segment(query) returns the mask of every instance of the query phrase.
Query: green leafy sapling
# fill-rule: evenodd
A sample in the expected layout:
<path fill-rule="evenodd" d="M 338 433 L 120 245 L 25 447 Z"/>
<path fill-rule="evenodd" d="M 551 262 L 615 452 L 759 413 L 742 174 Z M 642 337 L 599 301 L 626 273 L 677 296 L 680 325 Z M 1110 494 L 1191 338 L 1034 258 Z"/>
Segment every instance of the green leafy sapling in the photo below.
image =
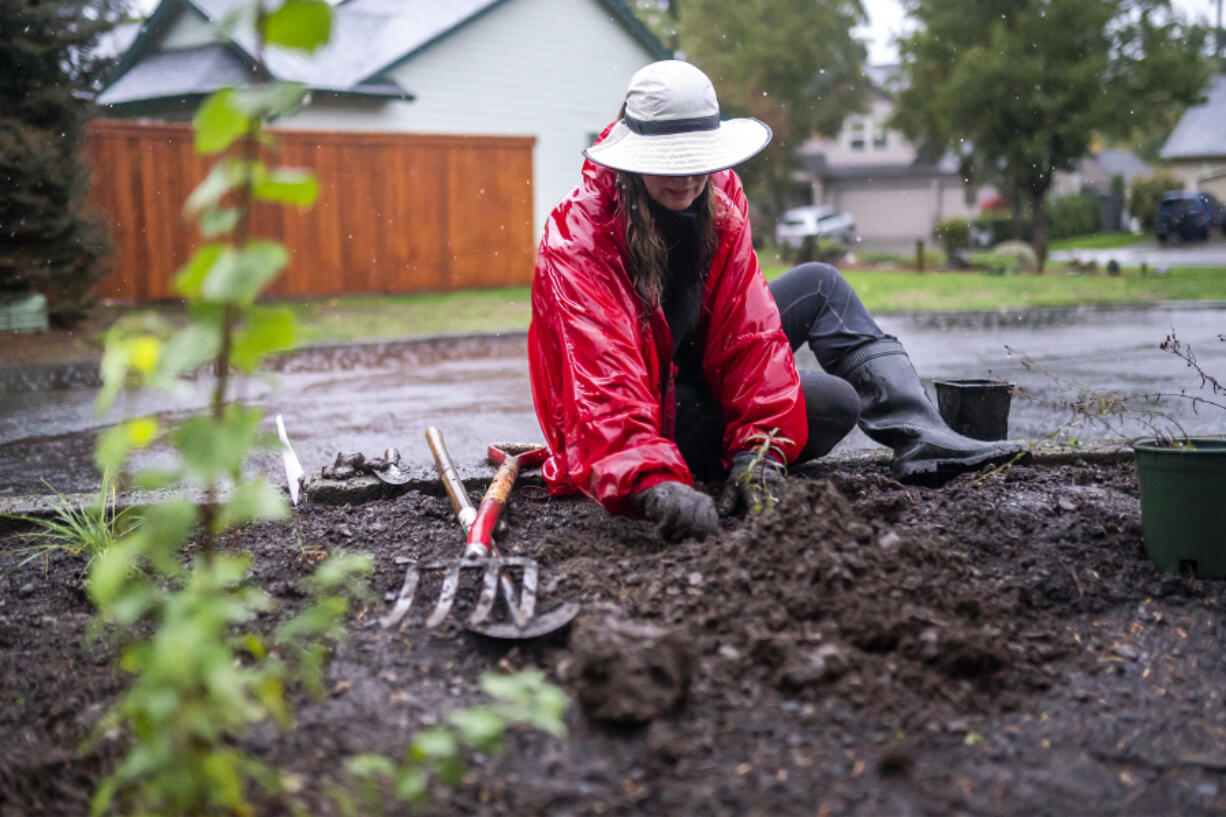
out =
<path fill-rule="evenodd" d="M 524 726 L 537 729 L 559 738 L 566 734 L 564 718 L 569 702 L 564 692 L 546 680 L 543 671 L 526 670 L 513 674 L 484 673 L 479 685 L 490 701 L 447 713 L 442 723 L 419 732 L 413 739 L 400 764 L 381 754 L 369 753 L 350 757 L 345 762 L 345 770 L 355 787 L 367 813 L 380 814 L 387 796 L 416 808 L 427 806 L 431 780 L 453 789 L 462 782 L 468 770 L 469 758 L 474 755 L 495 756 L 502 752 L 505 734 L 513 727 Z M 339 806 L 345 814 L 358 814 L 348 789 L 338 787 L 333 791 Z"/>
<path fill-rule="evenodd" d="M 250 453 L 265 442 L 261 412 L 230 400 L 233 377 L 253 372 L 265 357 L 295 345 L 296 330 L 290 310 L 261 307 L 256 300 L 286 266 L 289 256 L 278 243 L 252 236 L 252 207 L 260 201 L 307 207 L 313 203 L 319 187 L 306 170 L 267 167 L 260 156 L 274 145 L 262 125 L 300 105 L 305 88 L 291 82 L 218 90 L 201 105 L 193 120 L 197 152 L 224 155 L 189 198 L 185 209 L 207 239 L 178 274 L 174 284 L 189 306 L 190 321 L 179 329 L 153 316 L 133 316 L 107 332 L 98 409 L 106 413 L 121 392 L 148 389 L 178 393 L 187 388 L 184 375 L 208 367 L 212 373 L 208 411 L 164 429 L 152 416 L 122 422 L 100 436 L 95 454 L 104 472 L 122 470 L 134 451 L 159 442 L 174 451 L 172 466 L 134 477 L 140 487 L 183 486 L 204 499 L 174 499 L 143 510 L 140 524 L 93 561 L 88 586 L 100 623 L 123 634 L 150 631 L 134 625 L 149 623 L 152 634 L 124 645 L 120 667 L 134 679 L 100 723 L 98 734 L 121 736 L 128 751 L 93 797 L 92 812 L 173 815 L 256 813 L 248 799 L 252 784 L 276 790 L 281 778 L 242 749 L 242 738 L 252 725 L 268 720 L 287 726 L 291 716 L 285 690 L 297 682 L 318 693 L 328 646 L 344 635 L 343 622 L 371 564 L 367 556 L 335 555 L 324 561 L 307 583 L 312 600 L 304 611 L 278 626 L 269 641 L 256 626 L 257 617 L 274 612 L 274 600 L 250 582 L 250 556 L 219 552 L 216 538 L 226 530 L 254 520 L 284 519 L 289 510 L 279 491 L 245 467 Z M 327 41 L 331 12 L 324 0 L 283 0 L 270 8 L 259 2 L 242 4 L 227 19 L 227 25 L 248 26 L 256 33 L 258 62 L 265 44 L 311 53 Z"/>

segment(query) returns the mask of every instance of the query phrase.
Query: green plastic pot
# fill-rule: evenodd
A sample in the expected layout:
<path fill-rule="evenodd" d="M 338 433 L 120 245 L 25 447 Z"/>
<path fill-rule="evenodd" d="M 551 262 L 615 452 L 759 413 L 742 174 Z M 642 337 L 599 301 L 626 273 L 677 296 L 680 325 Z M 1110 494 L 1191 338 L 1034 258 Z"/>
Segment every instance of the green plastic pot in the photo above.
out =
<path fill-rule="evenodd" d="M 1134 445 L 1141 499 L 1143 539 L 1147 555 L 1162 571 L 1172 572 L 1187 564 L 1201 578 L 1226 578 L 1226 439 L 1189 438 L 1184 446 L 1173 446 L 1146 439 Z"/>

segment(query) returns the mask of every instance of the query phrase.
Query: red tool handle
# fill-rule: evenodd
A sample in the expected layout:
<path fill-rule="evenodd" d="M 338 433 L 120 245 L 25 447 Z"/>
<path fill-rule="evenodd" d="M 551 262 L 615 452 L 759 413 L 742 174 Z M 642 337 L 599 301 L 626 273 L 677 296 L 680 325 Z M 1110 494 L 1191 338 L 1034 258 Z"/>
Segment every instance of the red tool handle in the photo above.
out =
<path fill-rule="evenodd" d="M 492 535 L 498 519 L 506 505 L 508 498 L 519 472 L 518 457 L 508 457 L 503 461 L 477 509 L 477 514 L 469 531 L 465 553 L 465 557 L 483 557 L 493 555 Z"/>
<path fill-rule="evenodd" d="M 491 462 L 499 463 L 499 467 L 477 510 L 477 514 L 469 531 L 465 551 L 465 558 L 497 556 L 498 552 L 492 541 L 493 532 L 517 478 L 521 467 L 531 467 L 542 464 L 548 453 L 546 446 L 533 446 L 502 444 L 493 444 L 488 447 L 487 454 Z"/>

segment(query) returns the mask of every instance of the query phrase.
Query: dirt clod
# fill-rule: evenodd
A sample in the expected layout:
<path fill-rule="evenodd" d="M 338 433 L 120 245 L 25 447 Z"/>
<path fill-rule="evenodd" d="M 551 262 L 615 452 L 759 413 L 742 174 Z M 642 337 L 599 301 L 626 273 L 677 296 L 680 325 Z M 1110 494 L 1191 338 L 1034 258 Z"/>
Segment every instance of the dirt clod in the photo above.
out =
<path fill-rule="evenodd" d="M 619 621 L 609 616 L 582 619 L 572 636 L 575 655 L 572 671 L 576 695 L 588 716 L 595 720 L 623 725 L 645 723 L 682 706 L 690 685 L 691 659 L 683 640 L 674 631 L 638 622 Z"/>

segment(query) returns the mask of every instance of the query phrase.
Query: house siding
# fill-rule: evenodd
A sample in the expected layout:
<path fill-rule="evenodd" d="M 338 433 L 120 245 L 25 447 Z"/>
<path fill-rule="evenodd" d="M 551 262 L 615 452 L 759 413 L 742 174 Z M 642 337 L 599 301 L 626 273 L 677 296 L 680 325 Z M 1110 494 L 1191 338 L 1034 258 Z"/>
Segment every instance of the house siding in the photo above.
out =
<path fill-rule="evenodd" d="M 612 18 L 604 6 L 594 0 L 507 0 L 390 71 L 387 75 L 414 97 L 413 101 L 360 106 L 346 101 L 321 99 L 278 125 L 289 128 L 401 131 L 423 133 L 522 135 L 537 137 L 534 152 L 534 186 L 534 231 L 538 235 L 550 210 L 577 185 L 582 161 L 581 152 L 616 113 L 632 73 L 656 58 Z"/>
<path fill-rule="evenodd" d="M 1213 193 L 1219 200 L 1226 201 L 1226 161 L 1215 160 L 1168 160 L 1166 165 L 1169 170 L 1182 184 L 1185 190 Z"/>

